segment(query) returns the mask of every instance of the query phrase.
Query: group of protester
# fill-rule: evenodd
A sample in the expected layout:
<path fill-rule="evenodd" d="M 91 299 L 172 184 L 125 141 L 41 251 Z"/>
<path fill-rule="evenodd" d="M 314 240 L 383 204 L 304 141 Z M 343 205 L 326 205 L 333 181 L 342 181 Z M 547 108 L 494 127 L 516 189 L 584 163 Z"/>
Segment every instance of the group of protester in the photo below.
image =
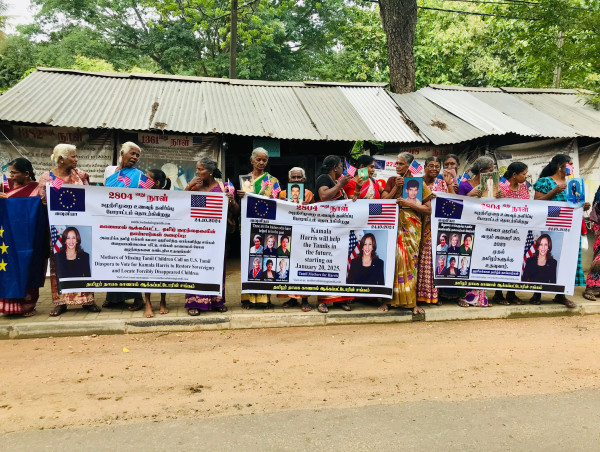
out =
<path fill-rule="evenodd" d="M 395 177 L 390 177 L 383 187 L 375 179 L 375 162 L 373 157 L 364 154 L 354 162 L 356 169 L 367 168 L 367 176 L 347 173 L 344 159 L 333 154 L 325 157 L 313 192 L 305 188 L 302 202 L 307 204 L 346 199 L 395 199 L 399 209 L 395 270 L 392 299 L 373 299 L 380 311 L 388 311 L 391 307 L 408 308 L 415 314 L 423 313 L 419 303 L 442 305 L 442 300 L 455 300 L 461 307 L 517 304 L 525 303 L 513 292 L 496 291 L 490 301 L 483 289 L 439 289 L 434 286 L 434 268 L 432 260 L 431 200 L 440 192 L 476 197 L 482 197 L 481 175 L 494 171 L 494 160 L 488 156 L 478 157 L 470 167 L 471 178 L 460 179 L 456 177 L 460 163 L 458 156 L 430 157 L 425 161 L 422 196 L 419 202 L 402 197 L 403 187 L 414 157 L 411 153 L 403 152 L 397 156 Z M 3 198 L 38 196 L 47 204 L 46 182 L 58 187 L 63 184 L 89 185 L 89 174 L 78 168 L 77 151 L 73 145 L 58 144 L 50 155 L 54 168 L 42 174 L 37 182 L 32 164 L 26 158 L 18 158 L 9 163 L 9 188 L 0 193 Z M 228 198 L 228 218 L 238 218 L 240 210 L 238 200 L 244 197 L 247 191 L 269 197 L 287 199 L 286 191 L 273 191 L 279 180 L 265 170 L 270 156 L 264 148 L 253 150 L 250 160 L 252 170 L 248 175 L 251 181 L 245 191 L 239 190 L 237 199 L 220 180 L 222 176 L 216 161 L 210 158 L 203 158 L 196 164 L 196 175 L 184 189 L 188 191 L 221 192 Z M 53 307 L 49 315 L 58 316 L 67 311 L 67 306 L 80 306 L 89 312 L 101 312 L 92 293 L 62 293 L 58 290 L 57 269 L 80 268 L 85 260 L 85 250 L 81 250 L 81 237 L 75 228 L 67 228 L 62 235 L 63 246 L 58 253 L 49 252 L 50 269 Z M 128 142 L 121 145 L 119 165 L 106 168 L 105 186 L 170 190 L 171 182 L 160 169 L 151 169 L 145 173 L 135 168 L 141 156 L 141 148 L 134 143 Z M 347 280 L 348 284 L 383 284 L 383 262 L 376 256 L 377 244 L 373 234 L 365 234 L 360 241 L 360 252 L 350 268 Z M 570 156 L 558 153 L 547 165 L 534 185 L 535 199 L 566 201 L 567 169 L 572 163 Z M 595 238 L 593 267 L 585 280 L 581 264 L 580 246 L 575 285 L 586 285 L 584 297 L 591 300 L 600 295 L 600 226 L 597 215 L 592 215 Z M 499 197 L 529 199 L 529 191 L 526 183 L 528 168 L 523 162 L 512 162 L 504 173 L 505 183 L 500 185 Z M 135 310 L 145 309 L 145 317 L 154 316 L 149 294 L 121 292 L 108 293 L 102 307 Z M 226 312 L 224 283 L 222 295 L 185 295 L 185 307 L 193 317 L 202 311 Z M 31 288 L 23 299 L 0 299 L 0 313 L 33 316 L 40 288 Z M 539 274 L 553 264 L 550 239 L 540 236 L 534 255 L 527 261 L 524 274 L 531 275 Z M 325 314 L 333 304 L 345 310 L 351 310 L 352 296 L 319 296 L 317 310 Z M 242 308 L 271 307 L 270 295 L 246 292 L 241 297 Z M 309 294 L 277 295 L 287 299 L 282 307 L 299 306 L 305 313 L 313 308 L 308 301 Z M 306 174 L 303 168 L 293 167 L 288 174 L 289 183 L 306 184 Z M 557 294 L 553 300 L 570 308 L 577 306 L 563 294 Z M 287 252 L 287 243 L 276 248 L 274 243 L 264 243 L 277 255 Z M 265 278 L 275 277 L 275 273 L 288 272 L 287 268 L 273 269 L 272 261 Z M 452 237 L 441 236 L 439 247 L 459 246 L 452 243 Z M 600 211 L 600 187 L 594 197 L 593 212 Z M 168 313 L 164 294 L 160 295 L 160 314 Z M 533 304 L 541 304 L 541 294 L 535 292 L 529 301 Z M 471 247 L 472 240 L 464 240 L 463 247 Z M 254 251 L 264 247 L 259 239 Z M 453 267 L 453 272 L 460 272 L 466 261 L 458 269 Z"/>

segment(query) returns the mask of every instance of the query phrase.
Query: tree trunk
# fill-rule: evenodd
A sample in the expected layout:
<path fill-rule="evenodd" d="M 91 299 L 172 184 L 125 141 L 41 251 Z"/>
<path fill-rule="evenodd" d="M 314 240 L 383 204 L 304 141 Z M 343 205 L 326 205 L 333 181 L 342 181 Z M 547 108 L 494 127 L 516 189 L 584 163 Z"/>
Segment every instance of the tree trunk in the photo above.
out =
<path fill-rule="evenodd" d="M 237 78 L 236 71 L 237 36 L 238 16 L 238 0 L 231 0 L 231 15 L 230 48 L 230 52 L 229 59 L 230 57 L 229 72 L 229 78 L 233 79 Z"/>
<path fill-rule="evenodd" d="M 380 12 L 383 28 L 387 38 L 388 62 L 390 77 L 390 90 L 395 93 L 406 93 L 415 91 L 415 67 L 413 51 L 413 46 L 417 20 L 417 5 L 416 0 L 379 0 Z"/>

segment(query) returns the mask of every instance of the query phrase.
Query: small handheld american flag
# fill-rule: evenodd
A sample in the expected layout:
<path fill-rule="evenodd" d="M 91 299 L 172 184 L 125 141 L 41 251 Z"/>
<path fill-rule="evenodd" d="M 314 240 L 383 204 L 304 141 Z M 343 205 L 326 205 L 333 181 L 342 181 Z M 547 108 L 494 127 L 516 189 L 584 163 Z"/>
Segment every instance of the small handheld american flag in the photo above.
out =
<path fill-rule="evenodd" d="M 281 189 L 278 181 L 274 183 L 272 189 L 272 197 L 276 199 L 281 191 Z"/>
<path fill-rule="evenodd" d="M 416 160 L 413 160 L 413 161 L 409 167 L 409 171 L 414 175 L 416 175 L 420 173 L 423 169 L 422 165 Z"/>
<path fill-rule="evenodd" d="M 344 174 L 349 174 L 352 178 L 356 173 L 357 169 L 353 166 L 346 162 L 346 168 L 344 172 Z"/>
<path fill-rule="evenodd" d="M 139 186 L 142 188 L 147 189 L 151 189 L 154 185 L 154 181 L 150 178 L 147 177 L 143 174 L 140 175 Z"/>
<path fill-rule="evenodd" d="M 8 180 L 5 174 L 3 174 L 3 186 L 5 190 L 7 190 L 9 189 L 9 185 Z"/>
<path fill-rule="evenodd" d="M 64 182 L 63 180 L 57 177 L 51 172 L 49 173 L 51 180 L 51 184 L 54 188 L 59 189 L 60 189 Z"/>
<path fill-rule="evenodd" d="M 124 183 L 124 187 L 127 188 L 128 188 L 131 182 L 131 180 L 129 177 L 119 174 L 117 180 L 117 181 L 121 181 Z"/>

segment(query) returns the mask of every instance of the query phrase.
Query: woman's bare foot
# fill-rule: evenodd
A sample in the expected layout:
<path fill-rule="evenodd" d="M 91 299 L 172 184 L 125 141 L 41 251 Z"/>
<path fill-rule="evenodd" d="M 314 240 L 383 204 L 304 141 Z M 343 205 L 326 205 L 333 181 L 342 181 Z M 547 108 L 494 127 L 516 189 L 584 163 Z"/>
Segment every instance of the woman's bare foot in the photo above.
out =
<path fill-rule="evenodd" d="M 412 310 L 413 315 L 424 314 L 425 312 L 421 307 L 417 306 L 414 306 Z"/>
<path fill-rule="evenodd" d="M 146 318 L 150 318 L 154 317 L 154 314 L 152 309 L 151 302 L 147 300 L 145 303 L 145 308 L 144 315 Z"/>
<path fill-rule="evenodd" d="M 388 304 L 384 302 L 385 303 L 380 304 L 378 308 L 379 311 L 388 312 L 389 310 L 389 306 Z"/>
<path fill-rule="evenodd" d="M 162 302 L 161 300 L 160 305 L 160 314 L 168 314 L 169 310 L 167 309 L 166 302 Z"/>

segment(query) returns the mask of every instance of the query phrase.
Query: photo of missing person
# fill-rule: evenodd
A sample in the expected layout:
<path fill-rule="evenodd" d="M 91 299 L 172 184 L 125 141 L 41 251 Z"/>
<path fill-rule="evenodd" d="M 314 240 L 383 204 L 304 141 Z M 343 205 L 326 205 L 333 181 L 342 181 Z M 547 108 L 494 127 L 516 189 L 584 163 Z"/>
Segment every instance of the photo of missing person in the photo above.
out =
<path fill-rule="evenodd" d="M 261 279 L 262 277 L 262 268 L 261 263 L 262 265 L 261 259 L 260 257 L 250 258 L 249 269 L 249 273 L 248 275 L 249 279 Z"/>
<path fill-rule="evenodd" d="M 521 279 L 524 282 L 534 282 L 541 283 L 556 284 L 558 261 L 552 256 L 553 242 L 552 237 L 547 233 L 542 233 L 534 243 L 535 250 L 532 256 L 526 259 L 525 267 Z"/>
<path fill-rule="evenodd" d="M 277 251 L 277 256 L 289 257 L 290 255 L 290 237 L 285 235 L 281 237 L 279 248 L 278 246 Z"/>
<path fill-rule="evenodd" d="M 463 235 L 463 239 L 462 244 L 460 248 L 460 253 L 463 254 L 472 254 L 473 237 L 471 233 L 466 233 Z"/>
<path fill-rule="evenodd" d="M 450 238 L 450 242 L 448 247 L 447 250 L 448 253 L 459 253 L 460 249 L 460 246 L 461 234 L 457 233 L 451 233 Z"/>
<path fill-rule="evenodd" d="M 304 183 L 290 183 L 287 190 L 288 200 L 294 203 L 302 203 L 304 200 Z"/>
<path fill-rule="evenodd" d="M 289 278 L 289 259 L 285 258 L 280 258 L 278 259 L 277 268 L 277 275 L 276 275 L 278 280 L 288 280 Z"/>
<path fill-rule="evenodd" d="M 56 269 L 56 273 L 59 279 L 64 278 L 73 278 L 82 277 L 86 278 L 91 276 L 90 263 L 90 255 L 82 248 L 82 237 L 77 227 L 69 226 L 63 232 L 61 238 L 61 247 L 59 251 L 54 253 L 54 258 Z M 80 229 L 91 229 L 91 227 L 84 226 Z"/>
<path fill-rule="evenodd" d="M 470 261 L 471 257 L 467 256 L 460 256 L 459 259 L 459 263 L 460 261 L 458 272 L 460 277 L 468 277 L 469 275 Z"/>
<path fill-rule="evenodd" d="M 274 281 L 276 277 L 276 272 L 274 268 L 276 259 L 272 258 L 264 258 L 263 263 L 263 267 L 262 278 L 263 280 Z"/>
<path fill-rule="evenodd" d="M 436 258 L 437 266 L 436 264 L 435 274 L 439 276 L 443 276 L 445 274 L 446 268 L 446 255 L 440 255 L 438 254 Z"/>
<path fill-rule="evenodd" d="M 440 233 L 439 236 L 438 240 L 438 244 L 436 248 L 436 251 L 441 252 L 447 252 L 448 248 L 448 237 L 446 233 Z"/>
<path fill-rule="evenodd" d="M 420 206 L 422 197 L 422 178 L 418 178 L 404 177 L 404 185 L 402 195 L 402 197 L 411 203 Z"/>
<path fill-rule="evenodd" d="M 265 239 L 265 243 L 263 249 L 263 254 L 265 255 L 272 256 L 276 256 L 277 254 L 277 241 L 278 239 L 277 235 L 272 234 L 268 234 Z"/>
<path fill-rule="evenodd" d="M 347 284 L 384 285 L 384 261 L 377 256 L 377 242 L 374 234 L 369 232 L 363 235 L 359 243 L 359 253 L 357 257 L 351 260 L 350 267 L 347 277 Z"/>
<path fill-rule="evenodd" d="M 566 192 L 567 194 L 567 201 L 569 206 L 574 207 L 581 207 L 585 202 L 585 186 L 583 178 L 574 178 L 569 180 L 568 179 Z"/>
<path fill-rule="evenodd" d="M 447 277 L 450 276 L 454 277 L 458 276 L 457 262 L 458 256 L 448 256 L 447 263 L 447 267 L 443 275 Z"/>
<path fill-rule="evenodd" d="M 252 244 L 250 248 L 250 254 L 263 254 L 262 238 L 260 234 L 255 234 L 252 238 Z"/>

